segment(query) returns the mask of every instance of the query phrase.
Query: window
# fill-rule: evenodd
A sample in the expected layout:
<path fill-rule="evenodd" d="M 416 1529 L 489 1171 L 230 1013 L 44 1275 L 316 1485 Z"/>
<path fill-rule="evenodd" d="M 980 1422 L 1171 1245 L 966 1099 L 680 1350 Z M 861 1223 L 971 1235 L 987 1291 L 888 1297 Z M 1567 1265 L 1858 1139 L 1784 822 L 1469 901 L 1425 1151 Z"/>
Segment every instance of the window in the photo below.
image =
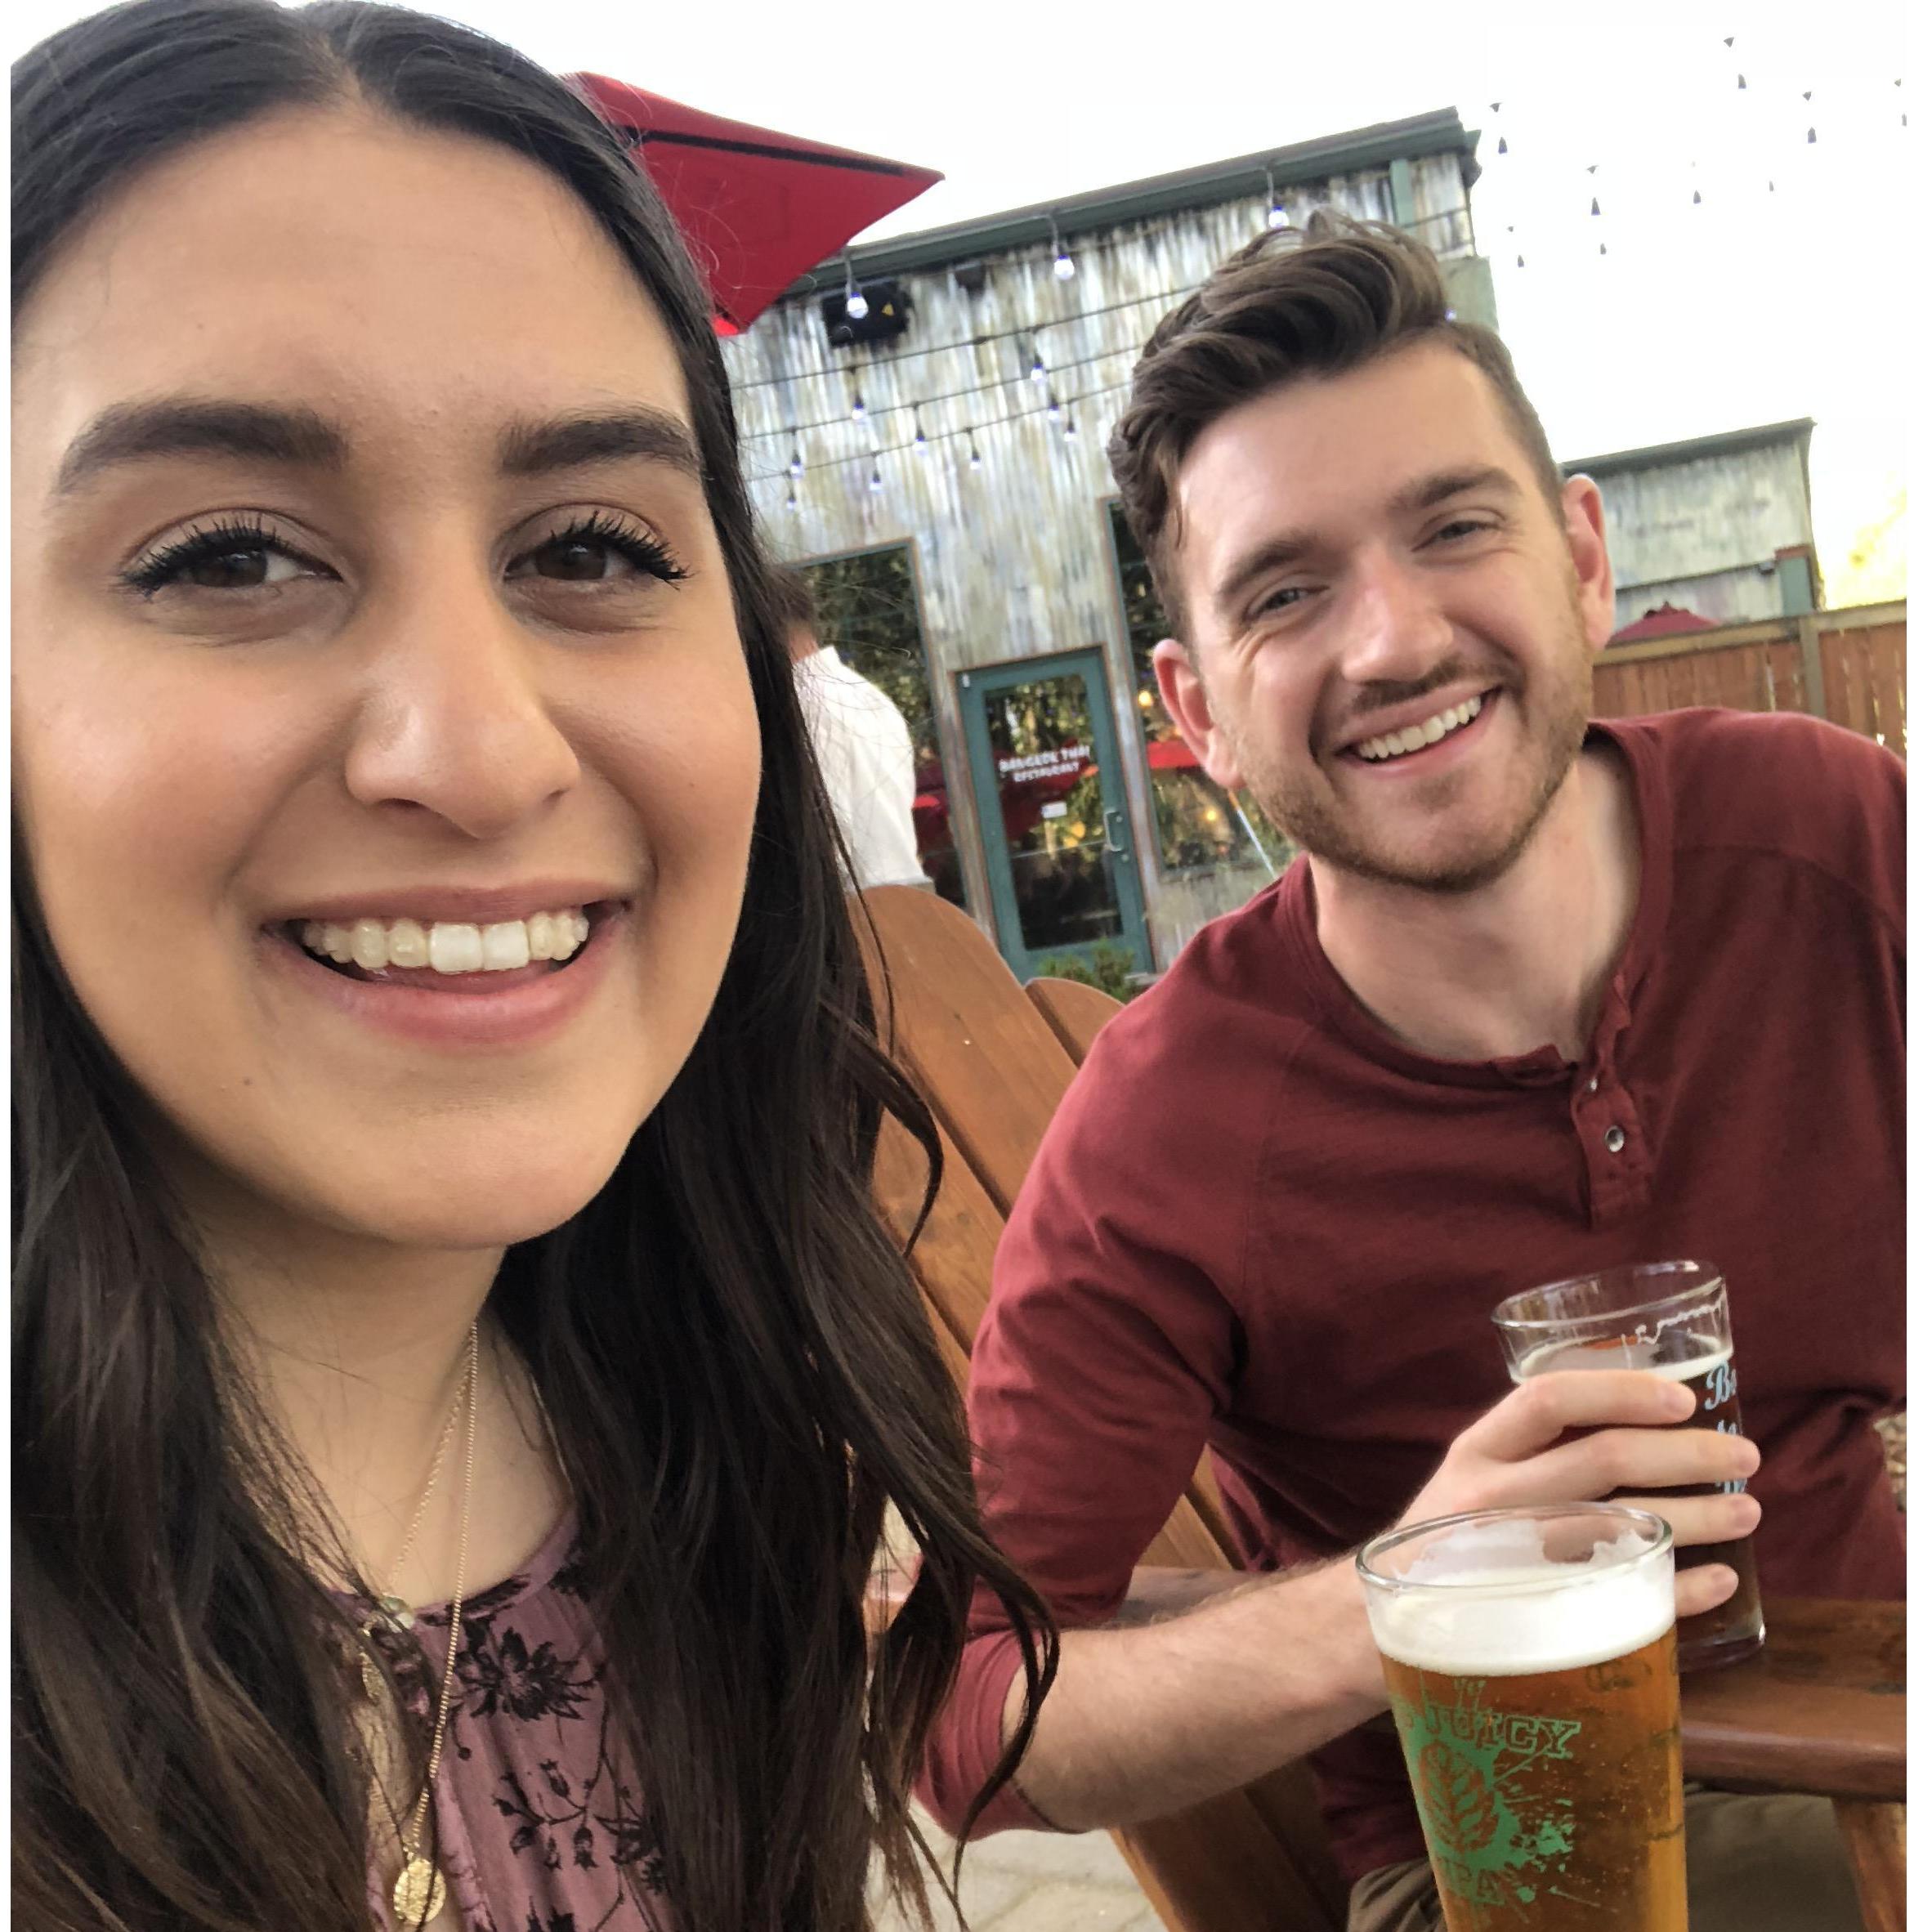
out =
<path fill-rule="evenodd" d="M 939 895 L 964 907 L 960 862 L 950 826 L 951 803 L 941 764 L 910 545 L 898 545 L 806 563 L 803 568 L 812 590 L 821 643 L 836 648 L 843 661 L 890 695 L 905 718 L 912 740 L 915 766 L 915 830 L 921 863 Z"/>
<path fill-rule="evenodd" d="M 1204 772 L 1165 711 L 1155 677 L 1152 648 L 1171 632 L 1154 588 L 1151 570 L 1116 499 L 1107 505 L 1135 683 L 1135 698 L 1152 791 L 1162 864 L 1169 870 L 1193 870 L 1208 868 L 1263 869 L 1263 856 L 1278 870 L 1293 858 L 1296 849 L 1267 821 L 1245 791 L 1232 797 Z"/>

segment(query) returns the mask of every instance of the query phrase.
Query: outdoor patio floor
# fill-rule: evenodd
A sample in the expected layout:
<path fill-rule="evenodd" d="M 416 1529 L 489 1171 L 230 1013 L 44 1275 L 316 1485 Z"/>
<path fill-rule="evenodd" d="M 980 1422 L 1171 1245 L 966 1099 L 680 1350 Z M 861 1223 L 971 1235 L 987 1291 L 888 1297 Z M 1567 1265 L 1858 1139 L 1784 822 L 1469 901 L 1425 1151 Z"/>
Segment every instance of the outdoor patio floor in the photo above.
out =
<path fill-rule="evenodd" d="M 979 1841 L 968 1850 L 959 1891 L 968 1932 L 1162 1932 L 1161 1922 L 1107 1832 L 1070 1836 L 1013 1831 Z M 874 1932 L 916 1932 L 915 1919 L 881 1903 L 875 1904 Z M 955 1923 L 941 1891 L 928 1881 L 937 1932 L 950 1932 Z M 949 1870 L 953 1843 L 921 1812 L 919 1823 Z"/>

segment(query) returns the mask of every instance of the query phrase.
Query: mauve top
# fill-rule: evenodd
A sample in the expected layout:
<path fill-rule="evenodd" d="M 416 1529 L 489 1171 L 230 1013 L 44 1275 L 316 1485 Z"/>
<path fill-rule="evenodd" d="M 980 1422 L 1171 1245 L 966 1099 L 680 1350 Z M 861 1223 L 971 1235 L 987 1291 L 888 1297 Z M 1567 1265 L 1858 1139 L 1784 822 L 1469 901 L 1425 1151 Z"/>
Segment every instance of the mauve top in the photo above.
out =
<path fill-rule="evenodd" d="M 662 1858 L 646 1839 L 633 1776 L 614 1761 L 601 1684 L 601 1661 L 586 1613 L 573 1517 L 568 1515 L 516 1575 L 465 1600 L 448 1730 L 434 1797 L 437 1861 L 450 1890 L 447 1912 L 466 1932 L 670 1932 L 674 1921 L 663 1900 Z M 448 1640 L 448 1606 L 419 1610 L 413 1625 L 417 1640 L 377 1633 L 421 1722 L 432 1724 Z M 402 1932 L 388 1896 L 401 1863 L 397 1840 L 379 1830 L 373 1839 L 369 1897 L 374 1925 L 387 1932 Z"/>

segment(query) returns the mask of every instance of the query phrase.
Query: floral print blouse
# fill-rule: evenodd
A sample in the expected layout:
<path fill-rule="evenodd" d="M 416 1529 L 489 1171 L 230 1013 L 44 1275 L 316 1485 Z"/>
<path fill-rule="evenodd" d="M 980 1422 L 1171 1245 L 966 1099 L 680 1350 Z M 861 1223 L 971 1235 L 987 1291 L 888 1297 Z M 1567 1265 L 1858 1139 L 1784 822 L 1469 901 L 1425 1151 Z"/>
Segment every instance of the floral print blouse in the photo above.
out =
<path fill-rule="evenodd" d="M 445 1919 L 468 1932 L 672 1932 L 673 1919 L 663 1903 L 662 1858 L 648 1841 L 634 1778 L 615 1761 L 593 1636 L 588 1622 L 573 1519 L 567 1516 L 515 1576 L 464 1601 L 449 1728 L 434 1796 L 437 1862 L 450 1892 Z M 419 1723 L 432 1723 L 449 1631 L 447 1604 L 419 1609 L 408 1635 L 378 1626 L 377 1637 Z M 400 1863 L 400 1838 L 378 1828 L 373 1836 L 369 1889 L 373 1922 L 384 1932 L 412 1932 L 397 1921 L 389 1894 Z"/>

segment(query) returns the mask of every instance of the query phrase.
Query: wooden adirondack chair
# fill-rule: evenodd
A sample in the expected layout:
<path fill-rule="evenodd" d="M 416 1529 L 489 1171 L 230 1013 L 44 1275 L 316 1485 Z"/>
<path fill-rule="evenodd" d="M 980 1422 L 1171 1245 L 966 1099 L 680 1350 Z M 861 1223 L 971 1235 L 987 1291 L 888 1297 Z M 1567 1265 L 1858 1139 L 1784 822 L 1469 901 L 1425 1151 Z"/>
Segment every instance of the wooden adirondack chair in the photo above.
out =
<path fill-rule="evenodd" d="M 1039 980 L 1023 990 L 972 919 L 931 893 L 884 887 L 866 893 L 860 928 L 882 993 L 880 1020 L 890 1048 L 936 1116 L 945 1156 L 940 1194 L 911 1255 L 942 1350 L 962 1389 L 1003 1223 L 1063 1090 L 1117 1004 L 1097 989 L 1067 982 Z M 1903 1606 L 1772 1601 L 1766 1612 L 1773 1637 L 1763 1659 L 1684 1683 L 1686 1774 L 1730 1787 L 1819 1792 L 1836 1798 L 1864 1902 L 1867 1932 L 1903 1932 Z M 1344 1932 L 1348 1890 L 1330 1852 L 1306 1765 L 1296 1762 L 1227 1796 L 1114 1835 L 1169 1932 Z M 1203 1572 L 1230 1571 L 1235 1559 L 1206 1458 L 1137 1570 L 1128 1612 L 1200 1594 Z M 879 1200 L 895 1224 L 909 1232 L 925 1192 L 925 1160 L 911 1139 L 888 1122 L 874 1169 Z"/>

